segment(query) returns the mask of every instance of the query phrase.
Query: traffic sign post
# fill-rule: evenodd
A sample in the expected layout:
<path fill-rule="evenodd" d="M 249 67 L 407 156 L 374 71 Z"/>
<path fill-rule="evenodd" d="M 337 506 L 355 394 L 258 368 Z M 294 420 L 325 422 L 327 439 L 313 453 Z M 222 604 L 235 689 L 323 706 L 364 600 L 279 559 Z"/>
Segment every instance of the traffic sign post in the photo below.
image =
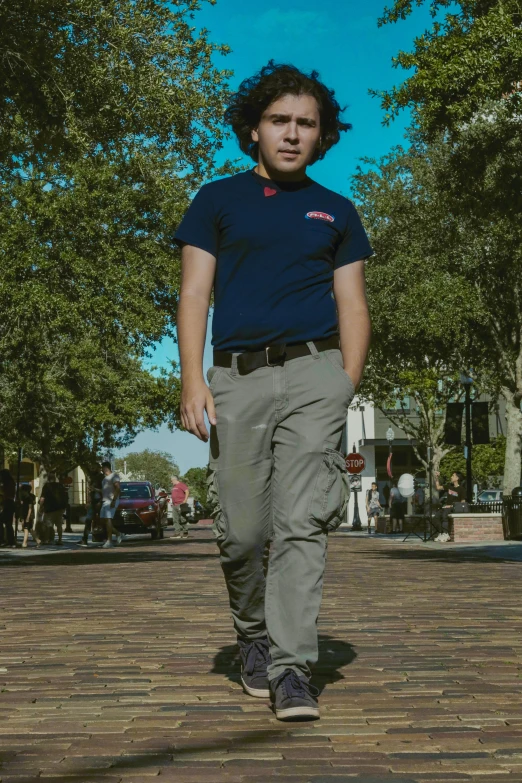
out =
<path fill-rule="evenodd" d="M 347 456 L 345 461 L 348 473 L 350 473 L 350 481 L 354 497 L 354 510 L 351 531 L 361 531 L 362 527 L 358 505 L 358 493 L 361 489 L 361 480 L 359 475 L 365 468 L 365 458 L 360 454 L 356 452 L 354 443 L 353 451 Z"/>
<path fill-rule="evenodd" d="M 346 462 L 347 469 L 350 474 L 360 474 L 365 468 L 365 458 L 354 450 L 352 453 L 348 454 L 345 460 Z"/>

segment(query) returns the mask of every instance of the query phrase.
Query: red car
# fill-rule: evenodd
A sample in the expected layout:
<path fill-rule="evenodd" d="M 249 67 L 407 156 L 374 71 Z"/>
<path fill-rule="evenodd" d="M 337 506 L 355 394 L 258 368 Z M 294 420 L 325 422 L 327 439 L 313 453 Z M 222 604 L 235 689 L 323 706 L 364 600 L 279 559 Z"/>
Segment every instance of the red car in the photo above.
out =
<path fill-rule="evenodd" d="M 164 530 L 167 525 L 166 507 L 156 499 L 154 489 L 151 483 L 146 481 L 125 481 L 120 484 L 121 489 L 120 500 L 114 519 L 114 526 L 121 532 L 128 534 L 150 533 L 152 539 L 163 538 Z M 93 520 L 92 541 L 99 541 L 106 537 L 104 521 L 97 518 Z"/>

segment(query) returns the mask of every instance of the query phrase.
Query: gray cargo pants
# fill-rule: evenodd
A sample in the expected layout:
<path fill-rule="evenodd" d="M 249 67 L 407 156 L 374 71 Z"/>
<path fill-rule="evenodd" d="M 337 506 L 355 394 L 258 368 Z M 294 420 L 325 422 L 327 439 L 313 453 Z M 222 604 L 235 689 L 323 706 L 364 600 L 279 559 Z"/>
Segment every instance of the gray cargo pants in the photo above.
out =
<path fill-rule="evenodd" d="M 214 530 L 218 543 L 236 632 L 242 639 L 253 640 L 268 635 L 272 660 L 268 677 L 273 680 L 288 667 L 308 677 L 318 655 L 317 624 L 321 601 L 328 532 L 335 530 L 344 519 L 349 495 L 349 486 L 344 459 L 339 450 L 348 406 L 354 395 L 353 384 L 343 368 L 341 352 L 336 349 L 318 353 L 313 343 L 307 343 L 312 354 L 288 361 L 282 366 L 260 368 L 246 375 L 238 374 L 236 356 L 230 369 L 211 367 L 207 376 L 216 407 L 217 425 L 211 429 L 208 503 L 213 508 Z M 269 545 L 268 568 L 264 556 Z"/>

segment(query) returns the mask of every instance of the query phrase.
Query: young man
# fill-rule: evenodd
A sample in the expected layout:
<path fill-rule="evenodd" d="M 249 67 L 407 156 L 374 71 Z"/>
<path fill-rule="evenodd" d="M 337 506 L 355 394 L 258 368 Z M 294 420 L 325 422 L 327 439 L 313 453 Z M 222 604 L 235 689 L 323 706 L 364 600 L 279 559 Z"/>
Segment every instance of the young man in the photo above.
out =
<path fill-rule="evenodd" d="M 375 532 L 377 532 L 377 520 L 382 509 L 377 483 L 372 481 L 371 489 L 368 490 L 366 498 L 366 507 L 368 519 L 368 534 L 371 534 L 371 523 L 373 519 Z"/>
<path fill-rule="evenodd" d="M 171 493 L 172 503 L 173 522 L 174 532 L 174 538 L 188 538 L 188 521 L 181 515 L 181 505 L 187 502 L 190 493 L 187 485 L 180 481 L 179 476 L 171 476 L 172 489 Z"/>
<path fill-rule="evenodd" d="M 117 542 L 119 545 L 125 536 L 115 528 L 113 524 L 114 517 L 119 504 L 120 488 L 120 477 L 118 473 L 112 471 L 111 462 L 105 461 L 101 464 L 104 476 L 102 482 L 102 503 L 100 511 L 100 519 L 104 519 L 106 523 L 107 535 L 107 539 L 102 548 L 109 548 L 113 547 L 112 537 L 113 533 L 117 536 Z"/>
<path fill-rule="evenodd" d="M 344 518 L 349 491 L 344 457 L 339 450 L 348 406 L 360 381 L 370 339 L 370 326 L 365 291 L 363 259 L 373 254 L 353 203 L 309 179 L 306 168 L 325 155 L 349 126 L 339 120 L 341 108 L 315 72 L 307 76 L 292 66 L 270 64 L 241 84 L 225 115 L 243 148 L 256 162 L 256 168 L 202 187 L 175 235 L 182 248 L 182 283 L 178 316 L 178 331 L 182 370 L 181 416 L 185 428 L 205 442 L 209 437 L 204 420 L 205 409 L 212 427 L 210 437 L 209 499 L 241 655 L 243 688 L 251 696 L 271 698 L 276 716 L 282 720 L 319 718 L 318 704 L 308 678 L 318 655 L 317 622 L 321 601 L 328 532 L 335 530 Z M 213 326 L 214 363 L 206 385 L 201 370 L 211 290 L 215 292 Z M 266 580 L 263 564 L 267 542 L 271 542 Z"/>

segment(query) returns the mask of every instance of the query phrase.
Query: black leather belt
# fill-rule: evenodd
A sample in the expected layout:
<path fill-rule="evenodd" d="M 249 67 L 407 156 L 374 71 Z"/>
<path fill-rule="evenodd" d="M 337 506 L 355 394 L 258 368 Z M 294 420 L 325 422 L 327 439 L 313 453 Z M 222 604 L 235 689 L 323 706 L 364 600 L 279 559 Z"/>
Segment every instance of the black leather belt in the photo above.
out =
<path fill-rule="evenodd" d="M 305 343 L 296 345 L 275 344 L 270 345 L 259 351 L 242 353 L 237 356 L 237 365 L 239 374 L 244 375 L 264 366 L 281 366 L 287 361 L 311 354 L 309 346 Z M 214 366 L 228 368 L 232 367 L 233 354 L 228 352 L 214 350 L 213 357 Z M 318 352 L 339 348 L 340 344 L 338 334 L 326 339 L 313 341 Z"/>

